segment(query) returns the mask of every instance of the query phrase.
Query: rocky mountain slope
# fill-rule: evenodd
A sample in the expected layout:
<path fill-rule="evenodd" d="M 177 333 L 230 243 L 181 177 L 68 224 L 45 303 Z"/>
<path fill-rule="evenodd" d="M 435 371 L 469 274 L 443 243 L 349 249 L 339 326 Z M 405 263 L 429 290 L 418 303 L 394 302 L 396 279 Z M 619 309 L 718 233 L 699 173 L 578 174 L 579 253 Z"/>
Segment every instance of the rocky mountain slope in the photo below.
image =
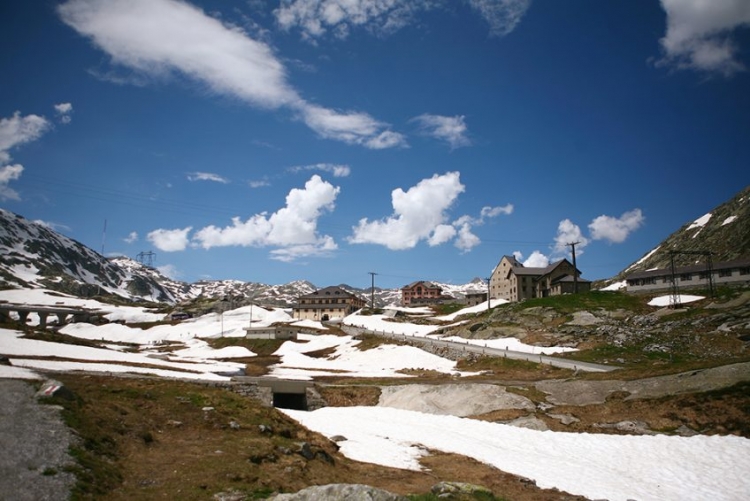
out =
<path fill-rule="evenodd" d="M 313 292 L 318 288 L 333 284 L 324 284 L 319 287 L 309 282 L 300 280 L 281 285 L 272 285 L 234 280 L 218 280 L 187 283 L 170 279 L 154 268 L 127 257 L 107 258 L 78 242 L 55 231 L 42 223 L 32 221 L 0 208 L 0 288 L 34 288 L 41 287 L 83 297 L 110 295 L 126 299 L 176 304 L 202 298 L 214 299 L 229 297 L 275 306 L 290 306 L 295 304 L 299 296 Z M 400 290 L 394 289 L 371 288 L 361 289 L 344 284 L 338 284 L 345 290 L 364 297 L 369 301 L 374 296 L 376 307 L 400 302 Z M 460 299 L 469 291 L 483 290 L 484 286 L 479 278 L 466 284 L 460 285 L 441 284 L 445 293 Z"/>
<path fill-rule="evenodd" d="M 687 223 L 668 237 L 659 245 L 622 271 L 616 278 L 621 279 L 633 272 L 659 268 L 669 268 L 671 261 L 671 252 L 686 252 L 683 254 L 674 254 L 675 266 L 685 266 L 706 262 L 706 256 L 694 253 L 710 251 L 713 262 L 727 261 L 750 258 L 750 185 L 731 199 L 692 222 Z"/>

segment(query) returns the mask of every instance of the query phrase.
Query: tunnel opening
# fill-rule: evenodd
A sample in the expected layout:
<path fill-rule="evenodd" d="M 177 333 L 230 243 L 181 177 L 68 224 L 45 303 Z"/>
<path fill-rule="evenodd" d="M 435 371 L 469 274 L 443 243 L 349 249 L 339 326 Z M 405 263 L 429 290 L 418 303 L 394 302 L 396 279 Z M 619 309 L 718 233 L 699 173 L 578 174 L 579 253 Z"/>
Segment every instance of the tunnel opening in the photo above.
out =
<path fill-rule="evenodd" d="M 294 410 L 301 410 L 306 411 L 307 409 L 306 393 L 273 393 L 273 407 Z"/>

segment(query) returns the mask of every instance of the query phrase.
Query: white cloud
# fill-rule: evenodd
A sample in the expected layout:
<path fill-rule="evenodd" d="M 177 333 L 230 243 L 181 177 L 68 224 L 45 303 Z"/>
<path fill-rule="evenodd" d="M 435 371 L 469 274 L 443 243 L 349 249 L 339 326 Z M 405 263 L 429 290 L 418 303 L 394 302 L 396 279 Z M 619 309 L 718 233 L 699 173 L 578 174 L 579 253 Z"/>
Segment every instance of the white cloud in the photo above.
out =
<path fill-rule="evenodd" d="M 603 215 L 595 218 L 588 226 L 592 240 L 606 240 L 612 243 L 621 243 L 626 240 L 630 233 L 638 229 L 643 223 L 645 219 L 640 209 L 636 209 L 624 213 L 619 218 Z"/>
<path fill-rule="evenodd" d="M 386 125 L 361 112 L 341 113 L 307 103 L 287 81 L 287 70 L 271 48 L 265 43 L 252 39 L 245 31 L 207 15 L 201 10 L 185 2 L 174 0 L 70 0 L 57 8 L 62 20 L 109 55 L 114 64 L 134 71 L 139 75 L 162 79 L 173 73 L 188 76 L 218 94 L 234 97 L 254 106 L 268 109 L 289 108 L 301 117 L 306 124 L 322 137 L 377 149 L 400 146 L 405 143 L 403 136 L 388 130 Z"/>
<path fill-rule="evenodd" d="M 72 120 L 71 114 L 73 110 L 72 103 L 60 103 L 53 106 L 58 115 L 58 119 L 59 119 L 61 123 L 66 124 L 70 123 Z"/>
<path fill-rule="evenodd" d="M 168 264 L 161 266 L 157 267 L 157 271 L 166 277 L 173 280 L 178 280 L 182 277 L 182 273 L 172 264 Z"/>
<path fill-rule="evenodd" d="M 470 6 L 480 14 L 489 25 L 491 35 L 498 36 L 503 36 L 507 35 L 513 31 L 530 6 L 532 0 L 469 0 Z"/>
<path fill-rule="evenodd" d="M 353 229 L 353 235 L 348 239 L 352 243 L 371 243 L 383 245 L 392 250 L 400 250 L 414 248 L 420 240 L 433 238 L 437 242 L 446 231 L 440 226 L 445 224 L 447 219 L 446 212 L 465 188 L 460 181 L 459 172 L 451 172 L 443 175 L 435 175 L 431 178 L 423 180 L 405 192 L 400 187 L 392 191 L 392 204 L 395 214 L 384 220 L 371 222 L 364 218 Z"/>
<path fill-rule="evenodd" d="M 458 236 L 454 245 L 463 252 L 469 252 L 474 247 L 480 244 L 481 240 L 471 231 L 472 225 L 468 222 L 467 222 L 460 225 L 458 231 Z"/>
<path fill-rule="evenodd" d="M 4 201 L 11 200 L 20 201 L 20 195 L 13 189 L 8 186 L 10 182 L 19 179 L 24 169 L 22 165 L 16 164 L 14 165 L 8 165 L 0 167 L 0 200 Z"/>
<path fill-rule="evenodd" d="M 15 112 L 12 117 L 0 119 L 0 164 L 4 164 L 10 162 L 11 158 L 9 150 L 22 144 L 34 141 L 40 138 L 51 126 L 48 120 L 43 117 L 32 114 L 25 116 L 21 116 L 19 112 Z"/>
<path fill-rule="evenodd" d="M 721 74 L 729 76 L 746 68 L 738 59 L 738 48 L 729 35 L 736 29 L 750 26 L 750 3 L 746 0 L 660 0 L 667 15 L 667 26 L 666 35 L 659 41 L 665 56 L 656 64 L 672 66 L 681 69 L 690 69 Z"/>
<path fill-rule="evenodd" d="M 214 173 L 200 172 L 195 172 L 188 174 L 188 180 L 193 181 L 209 181 L 216 182 L 224 184 L 227 184 L 231 181 L 219 175 Z"/>
<path fill-rule="evenodd" d="M 250 180 L 252 181 L 248 181 L 248 185 L 252 188 L 258 188 L 270 186 L 270 182 L 266 180 Z"/>
<path fill-rule="evenodd" d="M 368 114 L 360 112 L 341 112 L 308 103 L 304 103 L 298 107 L 301 114 L 301 118 L 305 124 L 323 138 L 336 140 L 351 144 L 361 145 L 371 149 L 381 149 L 406 146 L 405 137 L 401 134 L 386 130 L 388 125 L 376 120 Z"/>
<path fill-rule="evenodd" d="M 282 29 L 287 30 L 298 28 L 301 32 L 303 39 L 313 42 L 329 33 L 340 39 L 346 38 L 353 29 L 362 27 L 379 36 L 388 35 L 412 23 L 419 13 L 441 7 L 454 5 L 454 0 L 282 0 L 279 8 L 274 11 L 277 22 Z M 491 34 L 501 36 L 508 34 L 514 29 L 530 5 L 531 0 L 468 0 L 468 5 L 489 23 Z"/>
<path fill-rule="evenodd" d="M 137 232 L 133 231 L 126 238 L 122 239 L 127 243 L 131 244 L 137 242 L 139 238 L 139 236 Z"/>
<path fill-rule="evenodd" d="M 336 248 L 335 243 L 331 237 L 326 235 L 320 236 L 317 231 L 317 220 L 324 212 L 333 210 L 335 200 L 341 189 L 321 179 L 318 175 L 314 175 L 306 183 L 304 189 L 292 189 L 286 198 L 286 206 L 271 215 L 265 213 L 257 214 L 244 221 L 237 217 L 233 218 L 230 226 L 220 228 L 212 225 L 198 230 L 192 239 L 196 244 L 206 249 L 224 246 L 277 246 L 283 248 L 271 252 L 273 257 L 283 260 L 291 260 L 303 255 L 317 255 L 322 252 L 327 252 Z"/>
<path fill-rule="evenodd" d="M 583 249 L 589 242 L 589 240 L 583 236 L 579 226 L 575 225 L 570 219 L 565 219 L 559 222 L 557 234 L 555 240 L 554 251 L 558 253 L 567 253 L 571 243 L 576 243 L 577 253 L 582 253 L 577 249 Z"/>
<path fill-rule="evenodd" d="M 281 0 L 279 8 L 274 11 L 277 22 L 282 29 L 287 30 L 298 27 L 301 31 L 304 39 L 313 41 L 331 31 L 338 38 L 346 38 L 353 27 L 364 27 L 375 33 L 383 35 L 394 32 L 408 24 L 417 12 L 430 8 L 438 2 L 427 0 Z"/>
<path fill-rule="evenodd" d="M 537 267 L 541 268 L 546 267 L 551 263 L 548 257 L 536 249 L 522 264 L 526 267 Z"/>
<path fill-rule="evenodd" d="M 420 131 L 424 134 L 448 143 L 452 149 L 472 144 L 466 135 L 467 131 L 467 127 L 463 116 L 456 116 L 452 117 L 446 116 L 427 114 L 423 114 L 412 119 L 419 124 Z"/>
<path fill-rule="evenodd" d="M 192 227 L 185 227 L 187 228 L 170 230 L 164 229 L 158 229 L 148 233 L 147 238 L 157 249 L 166 252 L 171 252 L 182 251 L 186 249 L 189 243 L 189 239 L 188 235 L 192 229 Z"/>
<path fill-rule="evenodd" d="M 335 177 L 348 177 L 352 171 L 348 165 L 333 164 L 323 163 L 303 166 L 296 166 L 289 169 L 293 172 L 300 172 L 304 171 L 317 170 L 330 173 Z"/>
<path fill-rule="evenodd" d="M 510 203 L 504 206 L 493 207 L 487 206 L 482 208 L 481 215 L 482 219 L 490 217 L 490 218 L 499 216 L 500 215 L 509 215 L 513 213 L 514 209 L 514 205 Z"/>
<path fill-rule="evenodd" d="M 437 246 L 445 243 L 451 240 L 457 234 L 457 230 L 455 229 L 453 225 L 447 224 L 442 224 L 435 227 L 432 232 L 427 241 L 429 246 Z"/>
<path fill-rule="evenodd" d="M 292 262 L 303 257 L 326 257 L 332 255 L 333 252 L 339 248 L 332 237 L 325 235 L 313 244 L 294 245 L 278 249 L 271 250 L 271 259 L 286 262 Z"/>

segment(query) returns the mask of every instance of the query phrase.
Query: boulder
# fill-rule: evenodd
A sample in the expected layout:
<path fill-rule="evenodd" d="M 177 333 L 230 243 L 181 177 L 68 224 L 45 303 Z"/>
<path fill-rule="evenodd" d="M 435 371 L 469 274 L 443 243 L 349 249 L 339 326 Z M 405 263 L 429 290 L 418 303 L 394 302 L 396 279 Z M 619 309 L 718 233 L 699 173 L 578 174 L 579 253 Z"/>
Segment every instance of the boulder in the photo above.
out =
<path fill-rule="evenodd" d="M 331 484 L 320 486 L 312 486 L 295 493 L 272 495 L 269 499 L 277 501 L 338 501 L 342 500 L 355 501 L 407 501 L 408 498 L 387 491 L 364 485 L 356 484 Z"/>

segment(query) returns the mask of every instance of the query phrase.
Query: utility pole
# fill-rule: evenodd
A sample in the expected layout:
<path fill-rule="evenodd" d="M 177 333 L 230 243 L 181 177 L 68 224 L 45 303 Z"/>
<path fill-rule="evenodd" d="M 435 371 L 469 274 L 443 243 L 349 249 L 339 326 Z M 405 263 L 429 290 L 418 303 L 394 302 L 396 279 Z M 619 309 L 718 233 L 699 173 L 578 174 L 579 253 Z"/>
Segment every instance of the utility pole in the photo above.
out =
<path fill-rule="evenodd" d="M 371 275 L 371 309 L 373 310 L 375 309 L 374 302 L 374 282 L 375 276 L 378 273 L 374 272 L 369 272 L 367 273 Z"/>
<path fill-rule="evenodd" d="M 491 308 L 490 301 L 490 284 L 491 278 L 485 278 L 485 280 L 487 283 L 487 296 L 488 310 L 489 312 Z"/>
<path fill-rule="evenodd" d="M 576 261 L 575 246 L 581 242 L 573 242 L 566 245 L 571 246 L 572 252 L 572 257 L 574 270 L 573 271 L 574 289 L 574 293 L 577 294 L 578 292 L 578 277 Z"/>

